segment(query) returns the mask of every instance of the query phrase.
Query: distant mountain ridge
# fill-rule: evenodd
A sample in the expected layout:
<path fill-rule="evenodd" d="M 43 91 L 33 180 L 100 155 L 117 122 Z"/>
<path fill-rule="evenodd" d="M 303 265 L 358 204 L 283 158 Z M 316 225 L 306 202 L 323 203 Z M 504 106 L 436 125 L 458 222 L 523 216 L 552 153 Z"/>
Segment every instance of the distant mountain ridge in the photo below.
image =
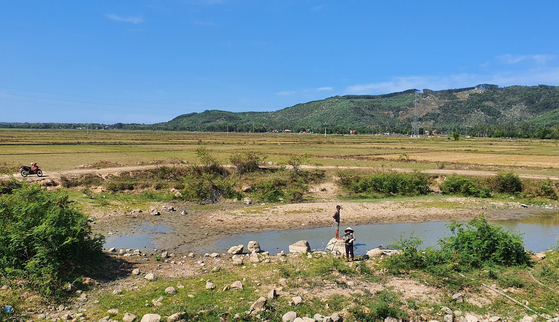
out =
<path fill-rule="evenodd" d="M 474 135 L 492 135 L 499 131 L 510 132 L 511 136 L 532 136 L 539 127 L 552 127 L 559 124 L 559 87 L 542 85 L 536 86 L 513 86 L 501 88 L 491 84 L 482 84 L 474 87 L 436 91 L 425 89 L 417 94 L 415 89 L 383 95 L 355 95 L 337 96 L 295 105 L 275 112 L 243 112 L 237 113 L 214 110 L 181 115 L 168 122 L 151 125 L 154 129 L 169 130 L 208 131 L 268 132 L 289 130 L 293 132 L 342 133 L 354 130 L 358 133 L 372 133 L 391 132 L 411 134 L 416 104 L 418 126 L 422 132 L 436 130 L 440 132 L 457 131 Z"/>
<path fill-rule="evenodd" d="M 232 112 L 216 110 L 207 110 L 201 113 L 192 113 L 180 115 L 167 122 L 152 124 L 121 124 L 105 125 L 93 124 L 93 129 L 175 130 L 213 132 L 281 132 L 287 130 L 291 132 L 338 133 L 375 133 L 392 132 L 404 134 L 412 134 L 415 114 L 420 134 L 435 131 L 444 133 L 457 132 L 474 136 L 551 137 L 554 130 L 559 139 L 559 87 L 546 85 L 501 87 L 490 84 L 481 84 L 473 87 L 435 91 L 427 89 L 420 91 L 414 89 L 382 95 L 355 95 L 335 96 L 320 100 L 299 104 L 273 112 Z M 1 128 L 85 128 L 87 124 L 31 123 L 0 123 Z"/>

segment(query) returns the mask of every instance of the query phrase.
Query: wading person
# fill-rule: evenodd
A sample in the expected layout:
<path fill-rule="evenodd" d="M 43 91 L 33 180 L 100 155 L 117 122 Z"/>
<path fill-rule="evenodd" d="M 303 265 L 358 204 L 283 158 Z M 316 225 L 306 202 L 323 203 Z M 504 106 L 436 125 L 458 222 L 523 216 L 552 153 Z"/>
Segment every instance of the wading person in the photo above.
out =
<path fill-rule="evenodd" d="M 335 239 L 339 240 L 339 234 L 340 216 L 340 209 L 341 209 L 340 205 L 337 205 L 336 207 L 336 211 L 333 216 L 334 222 L 333 220 L 333 225 L 335 232 Z"/>
<path fill-rule="evenodd" d="M 354 256 L 353 243 L 355 240 L 354 232 L 352 228 L 349 227 L 345 229 L 344 234 L 342 237 L 343 242 L 344 241 L 345 245 L 346 261 L 350 261 L 349 260 L 351 254 L 351 260 L 354 261 Z"/>

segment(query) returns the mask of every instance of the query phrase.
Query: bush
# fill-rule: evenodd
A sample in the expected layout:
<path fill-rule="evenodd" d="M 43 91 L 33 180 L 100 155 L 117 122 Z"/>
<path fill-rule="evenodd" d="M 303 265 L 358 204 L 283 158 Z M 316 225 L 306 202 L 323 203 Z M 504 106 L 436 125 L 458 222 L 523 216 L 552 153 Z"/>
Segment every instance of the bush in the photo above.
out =
<path fill-rule="evenodd" d="M 495 180 L 496 184 L 495 190 L 498 192 L 505 193 L 516 194 L 522 192 L 522 184 L 520 178 L 512 172 L 498 172 Z"/>
<path fill-rule="evenodd" d="M 524 249 L 524 244 L 521 236 L 513 232 L 506 232 L 500 226 L 489 224 L 483 215 L 481 215 L 467 224 L 459 223 L 454 221 L 448 225 L 453 235 L 442 239 L 439 243 L 441 251 L 455 254 L 455 262 L 464 267 L 480 267 L 486 265 L 500 265 L 505 266 L 530 265 L 530 258 Z"/>
<path fill-rule="evenodd" d="M 446 178 L 440 186 L 441 191 L 445 194 L 458 194 L 466 196 L 480 197 L 485 198 L 491 197 L 491 191 L 489 187 L 478 181 L 473 180 L 462 175 L 452 174 L 451 176 Z"/>
<path fill-rule="evenodd" d="M 236 167 L 238 174 L 242 174 L 250 172 L 254 172 L 260 169 L 259 164 L 265 160 L 266 156 L 256 152 L 246 152 L 242 153 L 233 154 L 230 158 L 231 163 Z"/>
<path fill-rule="evenodd" d="M 0 271 L 3 276 L 10 279 L 19 278 L 27 279 L 32 287 L 48 295 L 54 294 L 53 289 L 59 288 L 63 280 L 76 273 L 90 264 L 97 263 L 102 254 L 103 236 L 93 236 L 87 217 L 73 208 L 68 200 L 68 196 L 60 193 L 49 192 L 36 185 L 13 189 L 12 194 L 0 196 L 0 259 Z"/>
<path fill-rule="evenodd" d="M 385 195 L 418 195 L 427 194 L 429 191 L 429 183 L 428 176 L 418 172 L 408 173 L 386 172 L 381 172 L 370 177 L 364 178 L 360 178 L 356 177 L 352 178 L 346 178 L 342 179 L 342 183 L 354 193 L 368 195 L 379 193 Z"/>

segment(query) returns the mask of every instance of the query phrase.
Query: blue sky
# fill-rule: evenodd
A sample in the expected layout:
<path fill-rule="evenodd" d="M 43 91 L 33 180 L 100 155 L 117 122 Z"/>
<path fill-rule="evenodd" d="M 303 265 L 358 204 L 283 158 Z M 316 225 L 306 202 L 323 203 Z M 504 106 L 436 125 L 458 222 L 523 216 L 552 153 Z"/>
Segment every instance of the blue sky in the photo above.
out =
<path fill-rule="evenodd" d="M 466 87 L 488 82 L 502 86 L 519 85 L 559 85 L 559 1 L 393 1 L 245 0 L 45 1 L 27 0 L 0 2 L 0 122 L 37 122 L 154 123 L 167 121 L 181 114 L 216 109 L 236 112 L 247 111 L 274 111 L 297 104 L 338 95 L 357 94 L 382 94 L 414 88 L 435 90 Z"/>

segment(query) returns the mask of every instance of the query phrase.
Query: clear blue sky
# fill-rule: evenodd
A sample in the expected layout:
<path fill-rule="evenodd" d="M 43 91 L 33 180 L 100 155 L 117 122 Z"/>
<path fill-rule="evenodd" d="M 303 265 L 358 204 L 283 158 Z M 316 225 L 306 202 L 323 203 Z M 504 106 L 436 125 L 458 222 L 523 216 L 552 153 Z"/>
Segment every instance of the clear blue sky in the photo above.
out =
<path fill-rule="evenodd" d="M 182 114 L 214 109 L 230 111 L 274 111 L 308 101 L 349 94 L 382 94 L 414 88 L 435 90 L 466 87 L 487 83 L 501 85 L 559 85 L 559 1 L 520 1 L 516 0 L 466 1 L 237 0 L 67 1 L 24 0 L 0 2 L 0 122 L 39 122 L 154 123 L 167 121 Z"/>

